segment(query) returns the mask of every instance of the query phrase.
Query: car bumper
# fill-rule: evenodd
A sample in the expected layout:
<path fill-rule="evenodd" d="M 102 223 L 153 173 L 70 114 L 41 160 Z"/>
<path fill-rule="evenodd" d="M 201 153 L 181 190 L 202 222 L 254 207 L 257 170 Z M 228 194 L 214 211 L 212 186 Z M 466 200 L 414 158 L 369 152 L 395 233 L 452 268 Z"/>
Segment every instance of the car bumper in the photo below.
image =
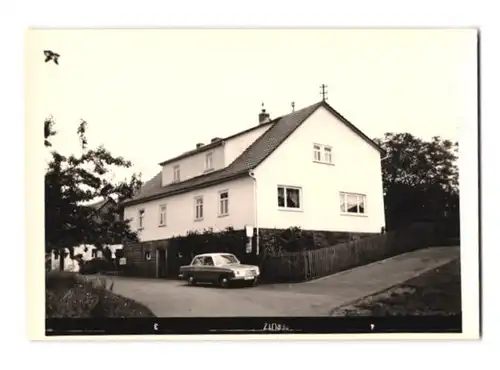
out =
<path fill-rule="evenodd" d="M 260 275 L 254 275 L 250 276 L 242 275 L 237 275 L 230 278 L 231 281 L 254 281 L 259 279 Z"/>

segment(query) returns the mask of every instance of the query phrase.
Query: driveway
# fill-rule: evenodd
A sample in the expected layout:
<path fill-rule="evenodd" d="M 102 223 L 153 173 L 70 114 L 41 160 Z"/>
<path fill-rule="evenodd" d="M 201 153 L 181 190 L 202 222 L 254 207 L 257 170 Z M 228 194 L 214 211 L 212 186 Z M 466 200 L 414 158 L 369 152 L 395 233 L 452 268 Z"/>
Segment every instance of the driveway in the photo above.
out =
<path fill-rule="evenodd" d="M 459 258 L 459 247 L 432 247 L 408 253 L 309 282 L 294 284 L 280 284 L 238 288 L 224 289 L 209 285 L 188 286 L 184 281 L 119 277 L 114 278 L 114 292 L 145 304 L 159 317 L 203 317 L 256 316 L 328 316 L 333 308 L 392 287 L 424 272 Z"/>

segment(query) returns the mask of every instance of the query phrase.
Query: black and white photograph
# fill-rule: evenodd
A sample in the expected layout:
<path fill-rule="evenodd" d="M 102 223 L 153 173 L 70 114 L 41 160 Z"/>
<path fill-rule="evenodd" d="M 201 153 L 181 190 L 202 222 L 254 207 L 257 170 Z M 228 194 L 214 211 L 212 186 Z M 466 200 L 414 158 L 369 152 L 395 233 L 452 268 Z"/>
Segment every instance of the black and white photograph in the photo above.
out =
<path fill-rule="evenodd" d="M 479 259 L 477 166 L 479 33 L 477 29 L 207 29 L 31 29 L 26 32 L 27 123 L 30 166 L 45 179 L 40 201 L 39 248 L 29 265 L 41 273 L 30 284 L 43 291 L 43 314 L 38 315 L 46 337 L 158 336 L 237 335 L 253 336 L 350 335 L 451 335 L 476 339 L 479 335 Z"/>

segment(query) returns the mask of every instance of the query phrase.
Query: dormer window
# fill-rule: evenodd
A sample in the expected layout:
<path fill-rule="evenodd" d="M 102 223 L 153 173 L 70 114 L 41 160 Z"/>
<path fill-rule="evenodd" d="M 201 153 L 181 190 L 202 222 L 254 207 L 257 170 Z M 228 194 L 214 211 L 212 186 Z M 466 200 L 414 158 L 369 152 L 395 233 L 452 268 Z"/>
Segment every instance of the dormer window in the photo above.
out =
<path fill-rule="evenodd" d="M 205 158 L 205 171 L 208 171 L 213 170 L 213 153 L 211 152 L 207 152 Z"/>
<path fill-rule="evenodd" d="M 181 166 L 177 165 L 173 167 L 173 182 L 179 182 L 180 180 L 180 167 Z"/>

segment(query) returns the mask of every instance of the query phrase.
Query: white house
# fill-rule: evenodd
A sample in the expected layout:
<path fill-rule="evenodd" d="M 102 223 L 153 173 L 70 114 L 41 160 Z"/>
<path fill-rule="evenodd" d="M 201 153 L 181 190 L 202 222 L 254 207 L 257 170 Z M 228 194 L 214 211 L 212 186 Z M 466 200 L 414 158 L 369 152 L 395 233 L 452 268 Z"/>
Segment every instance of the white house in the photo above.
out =
<path fill-rule="evenodd" d="M 259 116 L 259 125 L 225 138 L 215 138 L 206 144 L 197 144 L 192 150 L 160 163 L 161 169 L 157 175 L 146 183 L 134 197 L 124 203 L 124 218 L 132 220 L 132 229 L 139 230 L 140 241 L 152 241 L 185 234 L 189 231 L 212 228 L 216 231 L 231 226 L 236 229 L 243 229 L 247 224 L 257 228 L 287 228 L 295 225 L 303 229 L 353 233 L 378 233 L 385 225 L 381 163 L 381 149 L 369 138 L 326 103 L 322 101 L 284 116 L 273 119 L 263 109 Z"/>

